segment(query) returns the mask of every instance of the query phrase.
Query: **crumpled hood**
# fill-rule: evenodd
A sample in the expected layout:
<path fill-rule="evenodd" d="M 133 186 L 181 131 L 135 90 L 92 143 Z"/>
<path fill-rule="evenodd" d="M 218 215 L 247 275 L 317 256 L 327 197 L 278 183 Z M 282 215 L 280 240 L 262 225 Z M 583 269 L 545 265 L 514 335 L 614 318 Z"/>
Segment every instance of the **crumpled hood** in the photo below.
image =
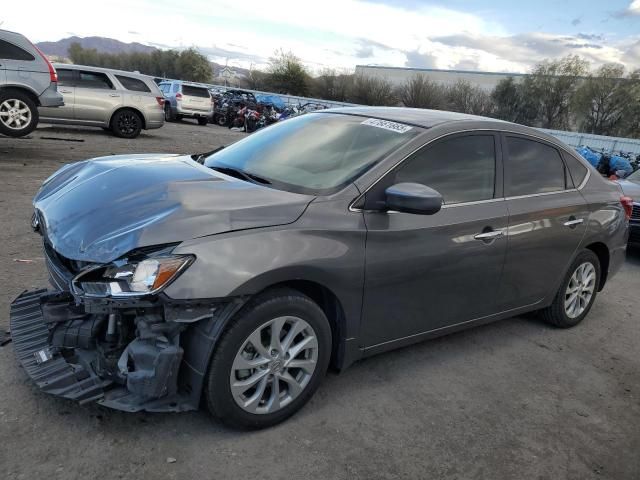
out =
<path fill-rule="evenodd" d="M 166 244 L 230 231 L 286 224 L 296 221 L 314 197 L 272 189 L 226 176 L 199 164 L 187 156 L 150 154 L 146 155 L 123 155 L 98 158 L 64 166 L 44 183 L 33 201 L 43 234 L 58 253 L 70 259 L 102 263 L 110 262 L 138 247 Z"/>

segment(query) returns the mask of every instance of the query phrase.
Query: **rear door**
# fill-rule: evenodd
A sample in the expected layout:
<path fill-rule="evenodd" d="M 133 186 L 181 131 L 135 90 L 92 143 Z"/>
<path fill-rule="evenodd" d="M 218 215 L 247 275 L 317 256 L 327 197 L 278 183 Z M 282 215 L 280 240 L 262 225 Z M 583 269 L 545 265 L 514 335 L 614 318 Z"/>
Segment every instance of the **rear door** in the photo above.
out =
<path fill-rule="evenodd" d="M 498 299 L 498 308 L 502 311 L 535 304 L 554 292 L 557 288 L 569 264 L 585 233 L 588 219 L 588 210 L 586 202 L 575 186 L 558 148 L 551 144 L 536 138 L 505 133 L 502 137 L 504 156 L 505 186 L 506 201 L 509 214 L 509 225 L 507 233 L 508 249 L 501 289 Z"/>
<path fill-rule="evenodd" d="M 362 328 L 365 348 L 373 348 L 382 344 L 494 314 L 496 296 L 499 290 L 506 249 L 507 210 L 502 195 L 502 181 L 499 137 L 489 132 L 453 135 L 426 146 L 408 158 L 367 192 L 364 213 L 367 230 L 365 280 Z M 385 211 L 384 206 L 384 192 L 387 187 L 399 182 L 414 182 L 430 186 L 441 193 L 445 203 L 441 211 L 433 215 L 422 215 Z"/>
<path fill-rule="evenodd" d="M 42 120 L 49 120 L 53 121 L 58 120 L 64 121 L 66 120 L 70 121 L 74 119 L 75 87 L 75 83 L 77 79 L 77 71 L 72 69 L 64 68 L 57 68 L 58 80 L 58 92 L 63 95 L 64 105 L 59 107 L 39 107 L 39 113 Z"/>
<path fill-rule="evenodd" d="M 206 113 L 211 110 L 212 105 L 210 92 L 205 88 L 182 84 L 182 107 L 186 110 L 200 111 Z"/>
<path fill-rule="evenodd" d="M 112 114 L 123 103 L 122 92 L 116 89 L 115 84 L 106 73 L 86 70 L 79 70 L 75 91 L 75 104 L 74 109 L 75 119 L 85 123 L 108 124 Z"/>

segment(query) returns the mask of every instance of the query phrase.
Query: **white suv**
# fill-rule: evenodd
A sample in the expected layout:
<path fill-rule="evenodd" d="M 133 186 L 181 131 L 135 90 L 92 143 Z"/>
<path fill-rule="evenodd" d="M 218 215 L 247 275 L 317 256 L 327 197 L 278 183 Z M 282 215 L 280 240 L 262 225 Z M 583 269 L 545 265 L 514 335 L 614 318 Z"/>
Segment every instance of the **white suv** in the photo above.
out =
<path fill-rule="evenodd" d="M 206 87 L 196 84 L 179 81 L 163 81 L 158 85 L 165 97 L 165 121 L 179 120 L 186 117 L 197 119 L 200 125 L 206 125 L 213 116 L 214 106 L 214 98 Z"/>

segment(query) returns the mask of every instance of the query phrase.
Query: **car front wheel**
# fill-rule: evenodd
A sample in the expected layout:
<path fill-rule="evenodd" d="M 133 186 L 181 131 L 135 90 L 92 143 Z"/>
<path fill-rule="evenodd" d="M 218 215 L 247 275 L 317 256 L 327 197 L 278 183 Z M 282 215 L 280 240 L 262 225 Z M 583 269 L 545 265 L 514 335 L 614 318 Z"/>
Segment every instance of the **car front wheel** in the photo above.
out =
<path fill-rule="evenodd" d="M 600 282 L 601 270 L 599 259 L 593 251 L 586 249 L 579 253 L 569 269 L 556 295 L 552 304 L 541 312 L 543 319 L 548 323 L 557 327 L 564 328 L 573 327 L 582 321 L 590 310 L 595 300 Z"/>
<path fill-rule="evenodd" d="M 39 118 L 37 107 L 34 101 L 26 94 L 20 91 L 8 89 L 10 90 L 0 91 L 0 133 L 12 137 L 19 137 L 27 135 L 33 131 L 37 126 Z"/>
<path fill-rule="evenodd" d="M 331 329 L 324 313 L 312 300 L 297 291 L 288 289 L 278 289 L 260 295 L 248 303 L 232 321 L 217 345 L 211 360 L 205 392 L 208 407 L 212 414 L 226 424 L 242 428 L 263 428 L 279 423 L 295 413 L 309 400 L 319 385 L 327 370 L 331 352 Z"/>

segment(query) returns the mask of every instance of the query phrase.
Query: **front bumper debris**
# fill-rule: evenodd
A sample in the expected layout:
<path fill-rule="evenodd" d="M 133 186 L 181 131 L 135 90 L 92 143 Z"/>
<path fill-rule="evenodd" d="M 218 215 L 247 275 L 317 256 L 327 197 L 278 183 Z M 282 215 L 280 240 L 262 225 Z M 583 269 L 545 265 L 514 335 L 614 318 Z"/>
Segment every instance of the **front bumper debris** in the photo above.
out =
<path fill-rule="evenodd" d="M 122 411 L 177 412 L 198 409 L 210 356 L 225 324 L 247 299 L 238 298 L 228 301 L 173 302 L 165 298 L 145 302 L 100 300 L 93 302 L 80 301 L 67 291 L 41 289 L 22 293 L 11 303 L 10 324 L 16 357 L 26 372 L 41 390 L 50 394 L 84 403 L 93 402 Z"/>
<path fill-rule="evenodd" d="M 103 381 L 80 363 L 70 364 L 60 355 L 56 351 L 52 351 L 49 342 L 49 329 L 44 322 L 40 300 L 41 295 L 46 294 L 47 290 L 38 290 L 30 292 L 26 292 L 17 297 L 11 305 L 10 316 L 10 324 L 15 353 L 20 363 L 31 378 L 44 392 L 85 403 L 102 399 L 104 395 L 104 387 L 111 383 Z M 42 362 L 45 351 L 52 355 L 50 359 Z"/>

